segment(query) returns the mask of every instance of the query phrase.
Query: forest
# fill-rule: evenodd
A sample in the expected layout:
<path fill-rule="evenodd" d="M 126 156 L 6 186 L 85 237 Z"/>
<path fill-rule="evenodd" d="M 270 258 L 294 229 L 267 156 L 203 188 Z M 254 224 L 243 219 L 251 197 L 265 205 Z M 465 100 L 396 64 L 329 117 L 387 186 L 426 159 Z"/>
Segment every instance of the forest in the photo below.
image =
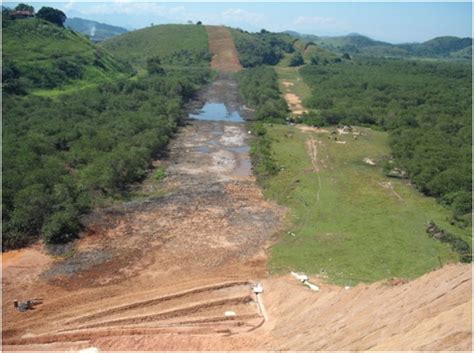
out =
<path fill-rule="evenodd" d="M 81 228 L 80 217 L 104 198 L 118 197 L 127 192 L 130 184 L 142 180 L 149 169 L 152 159 L 161 153 L 177 127 L 183 114 L 183 105 L 210 77 L 209 69 L 204 68 L 199 70 L 169 70 L 134 80 L 124 79 L 75 92 L 57 99 L 34 96 L 4 95 L 3 102 L 3 247 L 9 249 L 23 246 L 35 240 L 41 233 L 46 243 L 59 243 L 66 242 L 76 237 Z"/>
<path fill-rule="evenodd" d="M 395 165 L 406 171 L 410 179 L 420 191 L 427 195 L 436 197 L 442 203 L 453 208 L 454 221 L 468 225 L 472 208 L 471 203 L 471 140 L 472 136 L 471 77 L 472 72 L 469 64 L 465 63 L 365 58 L 357 58 L 359 60 L 330 65 L 308 65 L 300 69 L 300 73 L 313 92 L 310 98 L 303 103 L 313 111 L 304 117 L 303 121 L 309 124 L 320 125 L 354 124 L 384 129 L 390 132 L 392 149 Z"/>

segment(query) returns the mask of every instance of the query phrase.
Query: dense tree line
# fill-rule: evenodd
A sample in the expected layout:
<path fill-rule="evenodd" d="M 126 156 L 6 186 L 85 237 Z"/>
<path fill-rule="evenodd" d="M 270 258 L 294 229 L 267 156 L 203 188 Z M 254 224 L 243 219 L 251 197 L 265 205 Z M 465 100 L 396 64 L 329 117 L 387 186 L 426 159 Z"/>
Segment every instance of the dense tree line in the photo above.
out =
<path fill-rule="evenodd" d="M 336 65 L 319 66 L 309 65 L 299 70 L 305 81 L 313 90 L 312 96 L 303 103 L 314 111 L 303 118 L 305 122 L 318 125 L 351 124 L 377 126 L 390 131 L 392 151 L 398 166 L 406 171 L 419 190 L 428 195 L 436 197 L 444 204 L 452 206 L 455 220 L 467 220 L 472 209 L 471 190 L 471 145 L 472 129 L 471 86 L 471 65 L 459 63 L 431 62 L 379 59 L 360 59 L 355 63 L 347 62 Z"/>
<path fill-rule="evenodd" d="M 278 77 L 274 69 L 270 67 L 261 66 L 244 70 L 239 73 L 238 77 L 240 92 L 247 105 L 255 109 L 255 118 L 260 121 L 275 122 L 279 121 L 284 122 L 288 113 L 288 108 L 285 100 L 281 97 L 278 84 Z"/>
<path fill-rule="evenodd" d="M 287 34 L 281 33 L 274 33 L 264 30 L 257 33 L 251 33 L 240 30 L 232 30 L 232 33 L 238 54 L 240 62 L 244 67 L 253 67 L 261 65 L 275 65 L 282 59 L 285 52 L 290 53 L 294 51 L 293 43 L 293 38 Z"/>
<path fill-rule="evenodd" d="M 252 139 L 250 152 L 254 174 L 261 185 L 265 187 L 265 181 L 271 176 L 276 174 L 279 169 L 272 155 L 271 148 L 271 140 L 262 122 L 280 123 L 284 123 L 289 111 L 285 100 L 281 97 L 278 84 L 278 77 L 274 69 L 270 67 L 260 66 L 259 67 L 251 68 L 239 72 L 238 76 L 240 92 L 246 104 L 255 109 L 255 118 L 258 122 L 253 122 L 250 126 L 254 139 Z"/>
<path fill-rule="evenodd" d="M 170 71 L 137 80 L 122 80 L 79 91 L 56 100 L 29 95 L 25 96 L 6 95 L 3 101 L 3 239 L 4 249 L 22 246 L 42 235 L 45 241 L 53 243 L 64 242 L 74 238 L 80 229 L 80 216 L 89 210 L 98 200 L 125 192 L 130 184 L 144 178 L 152 159 L 164 149 L 176 127 L 182 114 L 183 103 L 192 97 L 198 88 L 209 80 L 209 70 L 194 70 Z"/>

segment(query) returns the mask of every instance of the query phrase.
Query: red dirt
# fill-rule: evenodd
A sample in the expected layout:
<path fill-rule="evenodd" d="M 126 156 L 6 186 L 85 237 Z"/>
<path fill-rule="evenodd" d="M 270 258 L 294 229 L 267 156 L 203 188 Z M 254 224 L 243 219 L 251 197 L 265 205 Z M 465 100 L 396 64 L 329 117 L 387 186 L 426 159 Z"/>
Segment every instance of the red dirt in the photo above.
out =
<path fill-rule="evenodd" d="M 212 55 L 211 68 L 215 69 L 222 72 L 238 72 L 242 67 L 240 63 L 234 41 L 228 28 L 221 26 L 206 26 L 208 37 L 209 49 Z"/>

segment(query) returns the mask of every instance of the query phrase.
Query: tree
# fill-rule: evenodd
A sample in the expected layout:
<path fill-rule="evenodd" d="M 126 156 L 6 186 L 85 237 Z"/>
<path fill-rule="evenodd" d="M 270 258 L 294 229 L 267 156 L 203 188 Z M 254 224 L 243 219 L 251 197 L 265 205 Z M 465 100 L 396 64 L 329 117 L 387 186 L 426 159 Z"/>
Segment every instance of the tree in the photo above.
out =
<path fill-rule="evenodd" d="M 200 25 L 202 25 L 202 23 L 203 22 L 199 21 L 195 24 Z"/>
<path fill-rule="evenodd" d="M 56 9 L 49 7 L 43 7 L 37 12 L 36 17 L 50 22 L 59 26 L 62 27 L 67 17 L 66 16 L 61 10 Z"/>
<path fill-rule="evenodd" d="M 347 53 L 344 53 L 342 56 L 343 59 L 347 60 L 351 60 L 351 56 Z"/>
<path fill-rule="evenodd" d="M 304 64 L 304 59 L 301 53 L 302 52 L 296 51 L 293 55 L 290 61 L 289 66 L 293 67 L 300 66 Z"/>
<path fill-rule="evenodd" d="M 156 57 L 151 57 L 147 59 L 147 65 L 146 63 L 147 70 L 150 75 L 154 74 L 158 74 L 160 75 L 164 73 L 164 70 L 161 65 L 161 60 L 160 58 L 155 56 Z"/>
<path fill-rule="evenodd" d="M 27 11 L 33 13 L 34 13 L 34 7 L 23 3 L 19 3 L 15 8 L 16 11 Z"/>

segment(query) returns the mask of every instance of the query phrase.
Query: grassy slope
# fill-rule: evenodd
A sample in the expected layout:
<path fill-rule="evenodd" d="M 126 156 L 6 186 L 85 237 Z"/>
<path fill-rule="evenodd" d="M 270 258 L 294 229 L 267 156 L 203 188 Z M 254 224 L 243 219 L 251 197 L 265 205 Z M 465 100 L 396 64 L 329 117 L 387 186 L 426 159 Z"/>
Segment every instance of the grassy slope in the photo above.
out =
<path fill-rule="evenodd" d="M 380 168 L 367 165 L 362 161 L 365 156 L 376 160 L 389 153 L 386 133 L 363 129 L 366 135 L 354 141 L 352 137 L 343 137 L 347 144 L 339 144 L 329 140 L 327 134 L 311 134 L 321 143 L 317 145 L 319 162 L 321 183 L 320 200 L 316 197 L 319 186 L 317 175 L 312 170 L 311 162 L 305 149 L 305 142 L 310 136 L 292 126 L 267 126 L 270 135 L 274 140 L 272 147 L 277 163 L 285 169 L 270 180 L 265 195 L 289 207 L 291 220 L 294 225 L 290 229 L 296 236 L 285 234 L 280 242 L 272 248 L 271 267 L 274 272 L 297 270 L 315 274 L 327 272 L 330 280 L 339 284 L 352 285 L 359 281 L 373 281 L 393 277 L 414 278 L 449 261 L 456 261 L 458 257 L 449 246 L 432 239 L 425 232 L 425 225 L 428 220 L 433 220 L 443 228 L 465 239 L 470 239 L 469 230 L 461 231 L 448 225 L 449 212 L 437 204 L 434 199 L 424 197 L 405 182 L 384 177 Z M 400 200 L 393 192 L 378 183 L 391 182 L 395 191 L 404 200 Z"/>
<path fill-rule="evenodd" d="M 102 49 L 95 46 L 86 38 L 69 30 L 54 25 L 48 22 L 36 19 L 9 21 L 8 25 L 3 28 L 3 58 L 12 62 L 23 72 L 35 71 L 40 73 L 43 68 L 47 70 L 55 66 L 56 59 L 66 59 L 70 58 L 81 61 L 85 72 L 84 77 L 72 85 L 67 83 L 71 87 L 75 85 L 84 86 L 126 76 L 129 72 L 126 66 L 116 61 L 112 56 Z"/>
<path fill-rule="evenodd" d="M 196 25 L 183 25 L 171 24 L 155 26 L 127 33 L 104 41 L 101 45 L 117 57 L 127 61 L 138 68 L 143 68 L 148 57 L 155 56 L 166 57 L 180 50 L 199 51 L 208 51 L 208 40 L 206 30 L 204 26 Z M 201 66 L 207 66 L 209 62 L 203 61 Z"/>

